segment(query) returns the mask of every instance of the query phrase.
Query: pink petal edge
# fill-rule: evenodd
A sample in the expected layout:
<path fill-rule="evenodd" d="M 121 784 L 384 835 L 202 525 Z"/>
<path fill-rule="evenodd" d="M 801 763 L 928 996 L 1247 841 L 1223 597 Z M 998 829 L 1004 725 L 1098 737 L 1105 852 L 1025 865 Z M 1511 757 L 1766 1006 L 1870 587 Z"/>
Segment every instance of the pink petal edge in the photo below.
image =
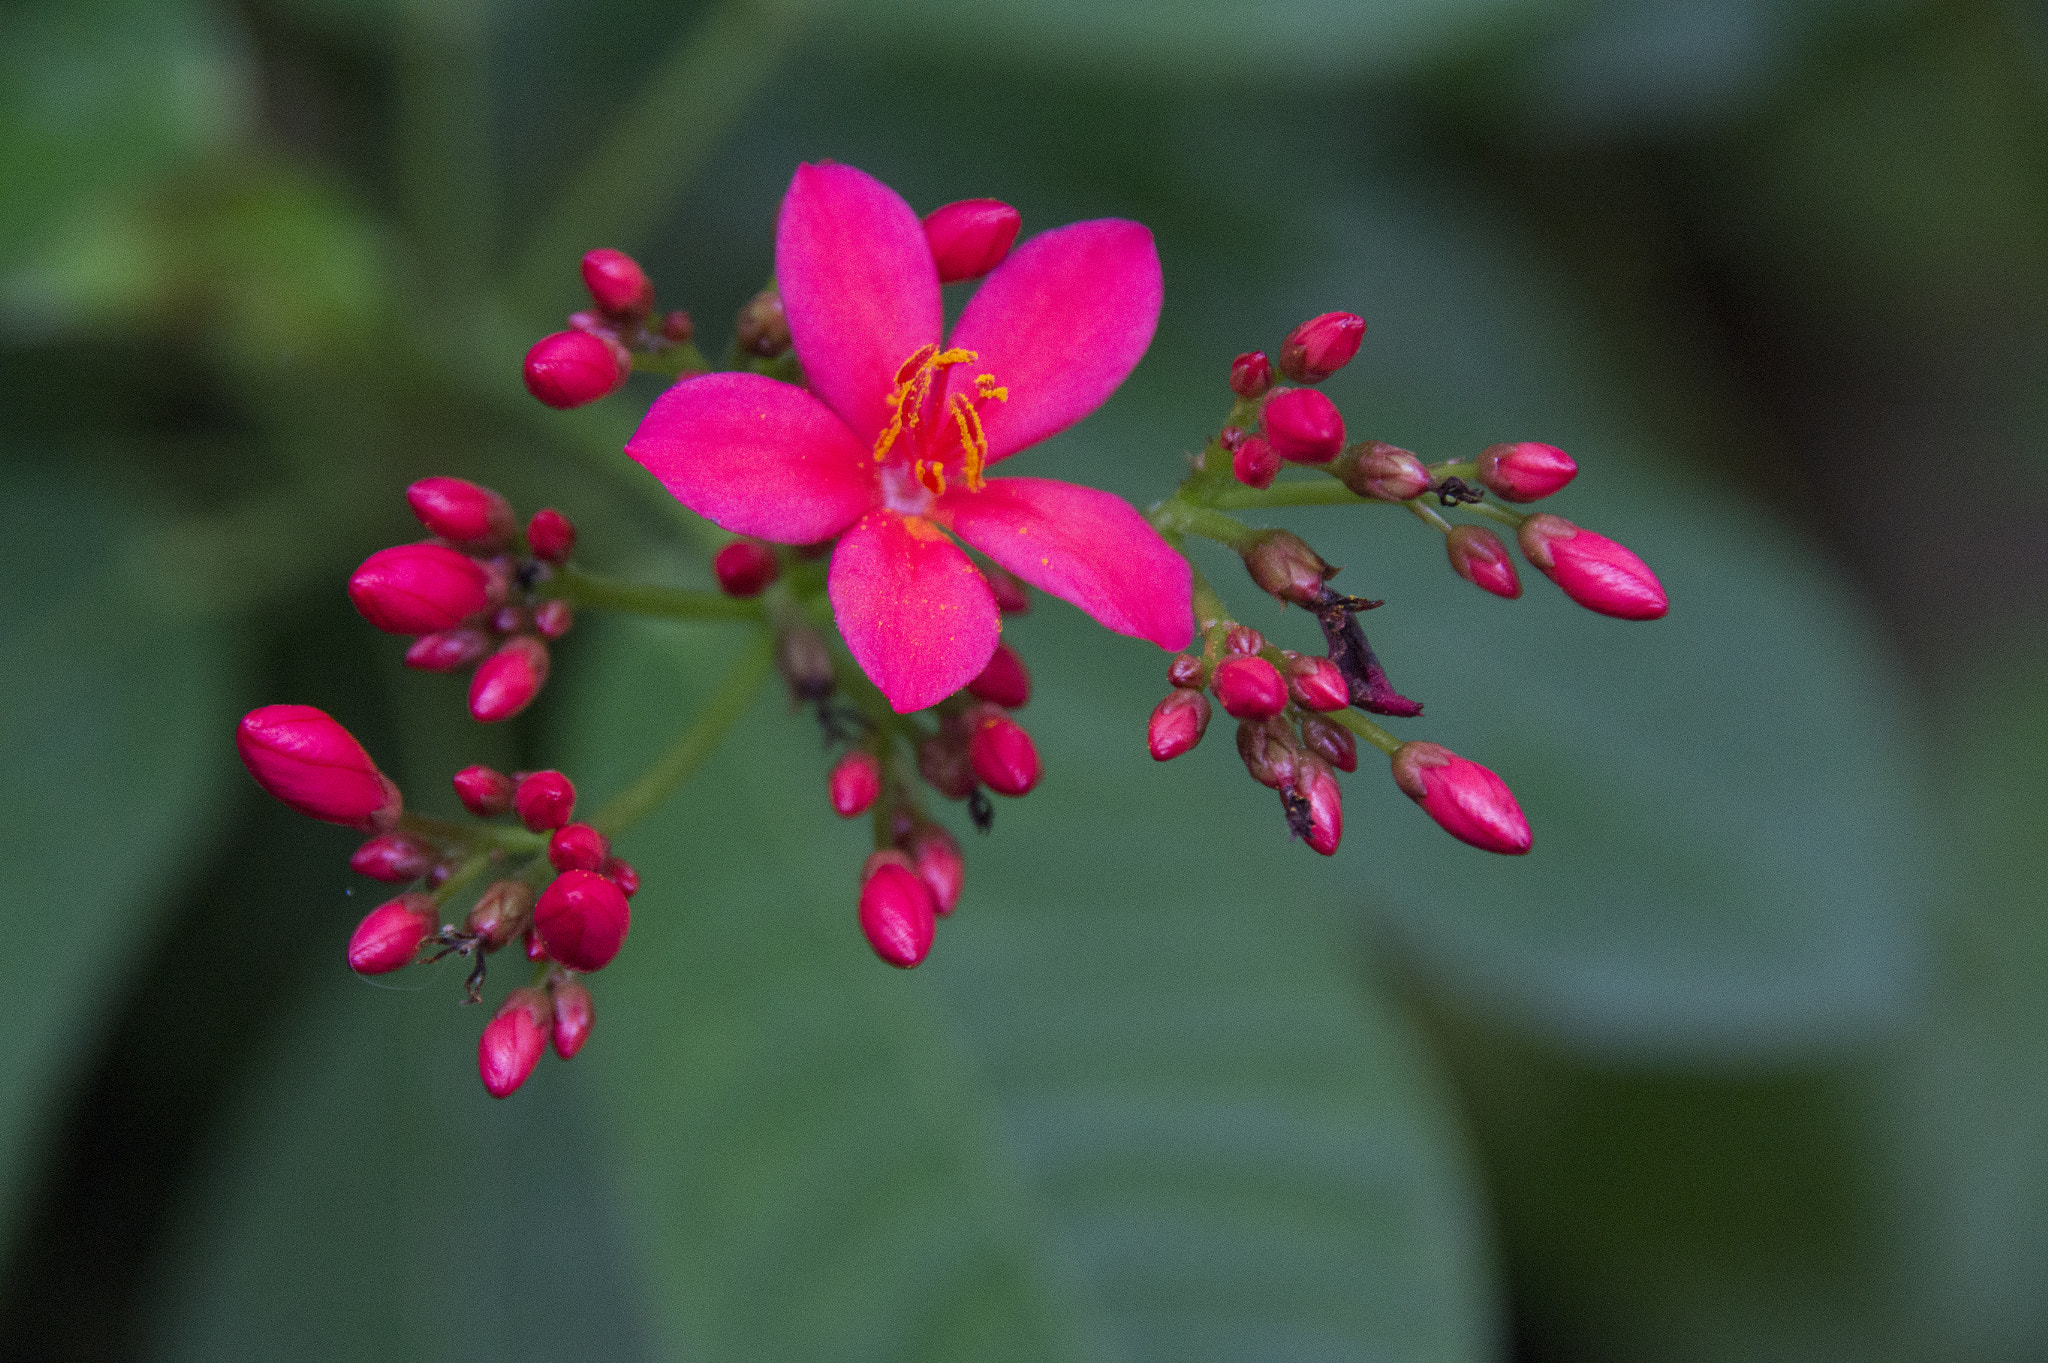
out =
<path fill-rule="evenodd" d="M 831 560 L 828 587 L 838 626 L 855 660 L 900 714 L 934 705 L 978 676 L 994 653 L 1000 631 L 998 610 L 985 580 L 962 551 L 932 522 L 877 508 L 866 515 L 842 536 Z"/>

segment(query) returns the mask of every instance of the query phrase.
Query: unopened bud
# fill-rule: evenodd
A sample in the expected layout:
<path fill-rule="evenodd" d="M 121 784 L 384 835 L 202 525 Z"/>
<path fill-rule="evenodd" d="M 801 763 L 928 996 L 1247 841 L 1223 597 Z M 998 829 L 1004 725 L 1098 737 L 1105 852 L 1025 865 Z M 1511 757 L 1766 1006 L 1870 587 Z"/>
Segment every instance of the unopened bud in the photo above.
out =
<path fill-rule="evenodd" d="M 550 832 L 569 824 L 576 799 L 573 783 L 560 771 L 546 770 L 529 774 L 518 782 L 512 800 L 512 808 L 522 823 L 533 832 Z"/>
<path fill-rule="evenodd" d="M 1298 707 L 1308 711 L 1331 712 L 1347 708 L 1351 704 L 1349 683 L 1335 663 L 1325 657 L 1314 657 L 1291 652 L 1285 655 L 1285 675 L 1290 696 Z"/>
<path fill-rule="evenodd" d="M 1272 386 L 1273 374 L 1271 362 L 1263 352 L 1254 351 L 1240 354 L 1231 363 L 1229 384 L 1234 394 L 1240 398 L 1250 400 L 1260 397 Z"/>
<path fill-rule="evenodd" d="M 982 570 L 1001 614 L 1010 615 L 1028 613 L 1032 604 L 1027 584 L 1013 574 L 994 565 L 989 565 Z"/>
<path fill-rule="evenodd" d="M 1596 613 L 1629 620 L 1658 619 L 1668 612 L 1668 599 L 1657 577 L 1638 556 L 1621 544 L 1554 515 L 1538 514 L 1523 522 L 1517 536 L 1525 557 L 1561 588 L 1570 599 Z"/>
<path fill-rule="evenodd" d="M 624 895 L 629 899 L 636 894 L 640 884 L 638 873 L 634 867 L 620 858 L 614 856 L 608 858 L 601 869 L 601 873 L 616 884 Z"/>
<path fill-rule="evenodd" d="M 367 975 L 388 973 L 411 963 L 421 943 L 439 927 L 439 911 L 431 894 L 417 892 L 399 896 L 373 909 L 356 928 L 347 946 L 347 960 L 351 970 Z"/>
<path fill-rule="evenodd" d="M 569 823 L 550 834 L 546 852 L 549 862 L 558 871 L 580 870 L 599 871 L 609 856 L 609 841 L 588 823 Z"/>
<path fill-rule="evenodd" d="M 1445 540 L 1450 563 L 1459 576 L 1493 594 L 1508 599 L 1519 598 L 1522 590 L 1518 574 L 1504 544 L 1494 532 L 1484 527 L 1462 523 L 1454 528 Z"/>
<path fill-rule="evenodd" d="M 1227 425 L 1219 432 L 1218 441 L 1224 452 L 1234 454 L 1249 437 L 1249 433 L 1242 428 L 1234 425 Z"/>
<path fill-rule="evenodd" d="M 920 775 L 943 799 L 964 800 L 974 793 L 977 782 L 964 738 L 958 732 L 943 732 L 925 738 L 918 744 L 917 759 Z"/>
<path fill-rule="evenodd" d="M 453 788 L 464 808 L 477 817 L 491 817 L 504 814 L 512 808 L 515 785 L 511 778 L 486 766 L 476 765 L 460 770 L 452 779 Z"/>
<path fill-rule="evenodd" d="M 521 636 L 510 639 L 494 654 L 480 665 L 473 675 L 469 696 L 469 712 L 480 722 L 500 722 L 518 715 L 536 697 L 549 672 L 549 655 L 546 647 L 539 639 Z"/>
<path fill-rule="evenodd" d="M 1178 689 L 1202 689 L 1207 684 L 1207 673 L 1202 659 L 1193 655 L 1182 654 L 1174 656 L 1169 665 L 1168 674 L 1169 684 Z"/>
<path fill-rule="evenodd" d="M 842 819 L 856 817 L 871 808 L 880 793 L 882 781 L 881 765 L 875 755 L 863 748 L 850 752 L 833 767 L 828 778 L 829 799 L 834 810 Z"/>
<path fill-rule="evenodd" d="M 1232 453 L 1232 473 L 1237 481 L 1252 488 L 1263 489 L 1269 487 L 1275 479 L 1283 462 L 1279 452 L 1265 437 L 1251 436 L 1243 440 Z"/>
<path fill-rule="evenodd" d="M 1256 585 L 1281 601 L 1313 608 L 1321 604 L 1327 594 L 1322 584 L 1340 571 L 1326 562 L 1300 537 L 1284 529 L 1267 529 L 1257 533 L 1241 551 L 1246 567 Z"/>
<path fill-rule="evenodd" d="M 630 257 L 616 250 L 603 248 L 587 252 L 581 263 L 582 278 L 598 308 L 614 319 L 633 321 L 649 316 L 655 299 L 653 284 L 639 264 Z"/>
<path fill-rule="evenodd" d="M 1307 750 L 1339 771 L 1349 773 L 1357 770 L 1356 737 L 1346 728 L 1321 714 L 1311 712 L 1300 717 L 1300 730 L 1302 741 Z"/>
<path fill-rule="evenodd" d="M 521 632 L 527 629 L 531 622 L 529 613 L 522 607 L 506 605 L 500 607 L 491 614 L 489 621 L 491 629 L 500 634 L 509 634 Z"/>
<path fill-rule="evenodd" d="M 559 564 L 566 562 L 573 552 L 576 536 L 575 526 L 554 508 L 543 508 L 529 520 L 526 533 L 529 548 L 534 557 L 544 562 Z"/>
<path fill-rule="evenodd" d="M 564 600 L 554 598 L 542 602 L 533 609 L 532 616 L 533 626 L 545 639 L 552 640 L 562 637 L 574 625 L 574 609 Z"/>
<path fill-rule="evenodd" d="M 517 564 L 510 555 L 496 555 L 478 561 L 486 576 L 485 602 L 487 607 L 495 609 L 505 606 L 510 599 L 515 583 Z"/>
<path fill-rule="evenodd" d="M 1483 485 L 1508 502 L 1526 503 L 1548 497 L 1565 487 L 1577 473 L 1577 465 L 1570 455 L 1557 447 L 1537 442 L 1518 442 L 1493 445 L 1484 450 L 1476 461 L 1476 476 Z"/>
<path fill-rule="evenodd" d="M 714 558 L 713 569 L 721 590 L 727 595 L 737 598 L 750 598 L 758 595 L 779 576 L 780 563 L 773 551 L 752 541 L 740 540 L 724 546 Z"/>
<path fill-rule="evenodd" d="M 968 752 L 972 769 L 982 782 L 998 794 L 1014 797 L 1025 795 L 1037 785 L 1041 774 L 1040 762 L 1032 740 L 1026 731 L 1013 720 L 992 709 L 980 711 L 971 723 Z"/>
<path fill-rule="evenodd" d="M 386 778 L 351 734 L 330 716 L 309 705 L 270 705 L 247 713 L 235 732 L 237 751 L 249 772 L 265 791 L 302 815 L 366 831 L 387 831 L 397 824 L 403 802 L 397 787 Z"/>
<path fill-rule="evenodd" d="M 479 898 L 465 919 L 464 929 L 477 938 L 486 951 L 495 952 L 531 929 L 535 891 L 524 881 L 507 879 L 495 882 Z"/>
<path fill-rule="evenodd" d="M 457 671 L 474 663 L 488 654 L 492 648 L 492 637 L 480 628 L 458 628 L 418 636 L 406 650 L 403 664 L 412 669 L 438 673 Z"/>
<path fill-rule="evenodd" d="M 404 833 L 387 833 L 371 838 L 359 847 L 350 859 L 351 869 L 357 873 L 387 883 L 405 883 L 425 875 L 439 858 L 437 850 L 425 842 Z"/>
<path fill-rule="evenodd" d="M 672 345 L 686 344 L 694 338 L 694 325 L 689 313 L 683 310 L 669 311 L 663 318 L 660 327 L 661 337 Z"/>
<path fill-rule="evenodd" d="M 1236 746 L 1249 774 L 1262 785 L 1278 790 L 1293 782 L 1296 765 L 1303 756 L 1291 727 L 1282 719 L 1241 721 L 1236 734 Z"/>
<path fill-rule="evenodd" d="M 1157 705 L 1151 715 L 1147 732 L 1148 750 L 1155 761 L 1166 761 L 1178 757 L 1196 746 L 1205 734 L 1212 712 L 1207 698 L 1198 690 L 1176 689 Z"/>
<path fill-rule="evenodd" d="M 499 493 L 463 479 L 440 476 L 419 480 L 408 487 L 406 497 L 411 510 L 430 532 L 462 548 L 472 550 L 492 550 L 509 543 L 517 527 L 511 504 Z"/>
<path fill-rule="evenodd" d="M 523 373 L 529 394 L 554 409 L 567 410 L 596 401 L 622 388 L 631 371 L 631 354 L 614 339 L 589 332 L 574 330 L 546 335 L 527 352 Z"/>
<path fill-rule="evenodd" d="M 979 278 L 1004 260 L 1019 231 L 1022 217 L 1014 207 L 995 199 L 985 198 L 952 202 L 934 210 L 922 220 L 941 284 Z"/>
<path fill-rule="evenodd" d="M 1263 410 L 1264 433 L 1281 458 L 1306 463 L 1326 463 L 1336 458 L 1344 446 L 1344 423 L 1336 405 L 1326 396 L 1315 389 L 1297 388 L 1281 391 L 1268 399 Z"/>
<path fill-rule="evenodd" d="M 937 824 L 927 823 L 919 826 L 910 838 L 906 850 L 916 872 L 933 894 L 936 914 L 948 916 L 956 906 L 964 884 L 964 863 L 958 843 L 947 830 Z"/>
<path fill-rule="evenodd" d="M 1305 757 L 1297 766 L 1295 781 L 1289 792 L 1282 792 L 1283 807 L 1287 809 L 1291 827 L 1314 851 L 1326 856 L 1334 855 L 1342 837 L 1342 800 L 1340 787 L 1328 768 L 1312 757 Z"/>
<path fill-rule="evenodd" d="M 1334 470 L 1346 487 L 1357 495 L 1387 502 L 1405 502 L 1421 495 L 1432 485 L 1432 476 L 1419 457 L 1387 442 L 1374 440 L 1357 445 L 1348 450 Z"/>
<path fill-rule="evenodd" d="M 739 347 L 747 353 L 767 359 L 774 359 L 788 351 L 791 342 L 789 326 L 778 290 L 771 288 L 757 294 L 744 305 L 738 314 L 736 337 Z"/>
<path fill-rule="evenodd" d="M 1228 655 L 1250 655 L 1260 653 L 1266 646 L 1266 641 L 1259 631 L 1245 625 L 1234 625 L 1225 633 L 1224 650 Z"/>
<path fill-rule="evenodd" d="M 831 655 L 825 642 L 817 631 L 806 625 L 797 624 L 785 628 L 778 636 L 776 646 L 776 665 L 788 685 L 795 703 L 800 704 L 824 699 L 832 693 L 835 685 Z"/>
<path fill-rule="evenodd" d="M 1346 365 L 1357 353 L 1366 330 L 1365 319 L 1349 312 L 1329 312 L 1301 323 L 1288 334 L 1281 347 L 1279 366 L 1285 376 L 1298 383 L 1318 383 Z"/>
<path fill-rule="evenodd" d="M 1482 850 L 1511 855 L 1525 854 L 1533 843 L 1530 828 L 1509 787 L 1494 772 L 1435 743 L 1413 741 L 1402 744 L 1390 758 L 1395 783 L 1451 835 Z"/>
<path fill-rule="evenodd" d="M 608 964 L 617 954 L 630 927 L 630 910 L 625 895 L 613 881 L 594 871 L 570 870 L 557 877 L 541 894 L 534 908 L 533 930 L 547 956 L 580 973 L 591 973 Z"/>
<path fill-rule="evenodd" d="M 858 906 L 859 924 L 871 947 L 882 960 L 900 968 L 911 968 L 923 960 L 930 949 L 935 929 L 936 905 L 931 889 L 916 872 L 901 865 L 887 864 L 878 867 L 862 886 Z"/>
<path fill-rule="evenodd" d="M 1020 708 L 1028 702 L 1031 690 L 1029 672 L 1019 655 L 1006 643 L 999 642 L 984 670 L 966 688 L 969 693 L 982 700 L 1010 709 Z"/>
<path fill-rule="evenodd" d="M 484 1029 L 478 1047 L 478 1072 L 487 1091 L 494 1098 L 505 1098 L 518 1089 L 532 1073 L 546 1045 L 550 1005 L 546 995 L 535 988 L 519 988 L 508 995 L 498 1013 Z"/>
<path fill-rule="evenodd" d="M 588 988 L 579 981 L 571 979 L 554 982 L 550 990 L 552 1001 L 552 1044 L 558 1056 L 564 1060 L 572 1059 L 587 1041 L 594 1019 L 594 1000 Z"/>
<path fill-rule="evenodd" d="M 1278 715 L 1286 708 L 1288 697 L 1286 684 L 1271 663 L 1259 656 L 1234 656 L 1219 664 L 1212 680 L 1212 688 L 1224 710 L 1237 719 L 1259 719 Z"/>
<path fill-rule="evenodd" d="M 370 556 L 349 579 L 348 594 L 359 612 L 380 630 L 396 634 L 417 635 L 453 628 L 486 605 L 487 573 L 474 558 L 439 544 L 407 544 L 383 549 Z"/>

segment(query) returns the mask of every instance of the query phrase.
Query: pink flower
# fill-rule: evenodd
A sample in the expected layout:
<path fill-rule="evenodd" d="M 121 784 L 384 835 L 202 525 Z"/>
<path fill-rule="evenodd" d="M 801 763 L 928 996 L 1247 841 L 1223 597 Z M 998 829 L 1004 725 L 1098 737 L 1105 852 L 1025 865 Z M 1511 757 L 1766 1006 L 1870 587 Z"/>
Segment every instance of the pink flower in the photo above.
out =
<path fill-rule="evenodd" d="M 921 221 L 894 191 L 850 165 L 801 165 L 783 202 L 777 233 L 777 280 L 808 391 L 754 374 L 719 372 L 682 381 L 658 399 L 626 448 L 685 505 L 734 533 L 802 545 L 838 536 L 828 583 L 837 622 L 853 656 L 900 713 L 928 707 L 973 681 L 989 662 L 998 640 L 998 607 L 987 582 L 948 532 L 1012 573 L 1078 606 L 1108 628 L 1178 650 L 1192 638 L 1189 568 L 1130 505 L 1105 492 L 1038 478 L 986 478 L 987 467 L 1074 424 L 1106 400 L 1149 347 L 1161 302 L 1161 272 L 1150 232 L 1134 221 L 1102 220 L 1072 224 L 1028 239 L 990 273 L 945 341 L 938 271 Z"/>

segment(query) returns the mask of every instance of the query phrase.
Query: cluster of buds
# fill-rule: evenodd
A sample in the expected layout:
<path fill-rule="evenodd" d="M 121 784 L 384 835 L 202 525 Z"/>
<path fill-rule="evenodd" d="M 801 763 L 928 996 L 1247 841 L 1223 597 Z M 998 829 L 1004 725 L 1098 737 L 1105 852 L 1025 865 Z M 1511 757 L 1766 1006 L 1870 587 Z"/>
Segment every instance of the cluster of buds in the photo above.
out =
<path fill-rule="evenodd" d="M 1262 489 L 1271 485 L 1284 463 L 1327 464 L 1337 458 L 1344 446 L 1345 426 L 1338 408 L 1326 395 L 1311 387 L 1274 389 L 1274 366 L 1262 351 L 1238 355 L 1230 368 L 1230 386 L 1242 410 L 1232 414 L 1240 419 L 1225 427 L 1220 438 L 1223 451 L 1231 457 L 1233 474 L 1242 484 Z M 1356 355 L 1365 333 L 1366 322 L 1355 314 L 1332 311 L 1297 325 L 1281 345 L 1280 374 L 1300 384 L 1316 384 L 1342 368 Z"/>
<path fill-rule="evenodd" d="M 639 886 L 634 868 L 611 854 L 607 839 L 588 823 L 572 822 L 576 793 L 568 778 L 555 770 L 508 776 L 483 766 L 468 767 L 452 779 L 457 798 L 479 820 L 514 814 L 524 831 L 405 818 L 400 793 L 345 727 L 313 706 L 271 705 L 248 713 L 237 728 L 237 748 L 259 786 L 300 813 L 372 834 L 350 857 L 353 871 L 403 889 L 362 918 L 345 951 L 349 968 L 366 977 L 455 956 L 472 960 L 463 993 L 471 1004 L 480 1000 L 486 957 L 518 942 L 537 973 L 533 985 L 514 990 L 479 1040 L 479 1072 L 488 1091 L 499 1098 L 517 1089 L 531 1073 L 549 1037 L 563 1060 L 580 1050 L 594 1017 L 590 990 L 576 977 L 601 969 L 617 956 L 631 922 L 628 901 Z M 443 908 L 456 890 L 486 875 L 493 876 L 460 922 L 443 922 Z"/>
<path fill-rule="evenodd" d="M 693 341 L 693 325 L 687 311 L 672 311 L 656 315 L 654 285 L 637 261 L 614 249 L 597 249 L 584 255 L 580 271 L 594 307 L 569 315 L 570 329 L 545 336 L 527 352 L 523 374 L 528 391 L 544 404 L 561 410 L 581 406 L 618 391 L 634 369 L 636 354 L 671 360 Z"/>
<path fill-rule="evenodd" d="M 533 700 L 548 676 L 548 641 L 559 638 L 574 622 L 569 604 L 537 592 L 574 549 L 575 529 L 567 519 L 551 508 L 534 514 L 521 536 L 510 504 L 497 492 L 453 477 L 429 477 L 407 489 L 408 504 L 434 538 L 384 549 L 370 556 L 351 577 L 348 591 L 359 612 L 380 630 L 416 637 L 404 656 L 407 667 L 447 673 L 475 665 L 469 695 L 469 711 L 478 721 L 497 722 L 516 716 Z"/>

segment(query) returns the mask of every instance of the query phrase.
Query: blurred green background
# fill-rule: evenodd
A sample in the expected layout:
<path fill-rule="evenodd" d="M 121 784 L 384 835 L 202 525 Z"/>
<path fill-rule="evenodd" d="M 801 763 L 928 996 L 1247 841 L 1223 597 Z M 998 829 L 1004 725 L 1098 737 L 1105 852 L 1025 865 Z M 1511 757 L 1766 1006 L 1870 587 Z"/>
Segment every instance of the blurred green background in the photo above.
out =
<path fill-rule="evenodd" d="M 1181 0 L 1178 4 L 547 0 L 17 0 L 0 15 L 0 729 L 6 1045 L 0 1047 L 0 1351 L 17 1358 L 2020 1360 L 2048 1356 L 2048 804 L 2048 21 L 2037 6 L 1892 0 Z M 1008 632 L 1033 666 L 1044 786 L 968 845 L 967 896 L 917 973 L 878 968 L 851 913 L 866 831 L 830 817 L 815 729 L 769 695 L 675 803 L 620 842 L 645 879 L 629 949 L 599 978 L 594 1044 L 502 1104 L 483 1095 L 452 977 L 353 978 L 340 948 L 374 889 L 346 871 L 352 838 L 267 802 L 233 759 L 232 722 L 257 703 L 312 702 L 339 716 L 428 811 L 461 764 L 561 765 L 600 800 L 685 721 L 738 642 L 729 628 L 580 622 L 539 705 L 505 731 L 469 722 L 459 680 L 406 672 L 340 589 L 370 550 L 410 535 L 403 484 L 456 473 L 572 515 L 593 568 L 702 585 L 705 540 L 617 449 L 655 383 L 565 416 L 523 394 L 519 354 L 579 302 L 576 256 L 599 244 L 633 251 L 719 354 L 736 308 L 769 273 L 772 214 L 798 159 L 864 166 L 918 206 L 994 194 L 1038 229 L 1085 216 L 1137 216 L 1157 231 L 1169 292 L 1154 350 L 1108 409 L 1020 465 L 1154 499 L 1221 417 L 1228 359 L 1331 307 L 1370 319 L 1361 358 L 1328 385 L 1353 429 L 1447 460 L 1507 438 L 1560 443 L 1585 470 L 1557 510 L 1633 545 L 1670 588 L 1671 618 L 1645 627 L 1588 616 L 1538 579 L 1516 604 L 1472 591 L 1412 519 L 1359 507 L 1284 516 L 1375 597 L 1374 641 L 1433 736 L 1503 772 L 1538 830 L 1532 858 L 1494 860 L 1443 838 L 1372 765 L 1348 782 L 1347 841 L 1328 863 L 1289 843 L 1272 797 L 1243 778 L 1224 730 L 1170 768 L 1143 755 L 1162 659 L 1048 600 Z M 1239 613 L 1293 647 L 1315 636 L 1205 558 Z"/>

